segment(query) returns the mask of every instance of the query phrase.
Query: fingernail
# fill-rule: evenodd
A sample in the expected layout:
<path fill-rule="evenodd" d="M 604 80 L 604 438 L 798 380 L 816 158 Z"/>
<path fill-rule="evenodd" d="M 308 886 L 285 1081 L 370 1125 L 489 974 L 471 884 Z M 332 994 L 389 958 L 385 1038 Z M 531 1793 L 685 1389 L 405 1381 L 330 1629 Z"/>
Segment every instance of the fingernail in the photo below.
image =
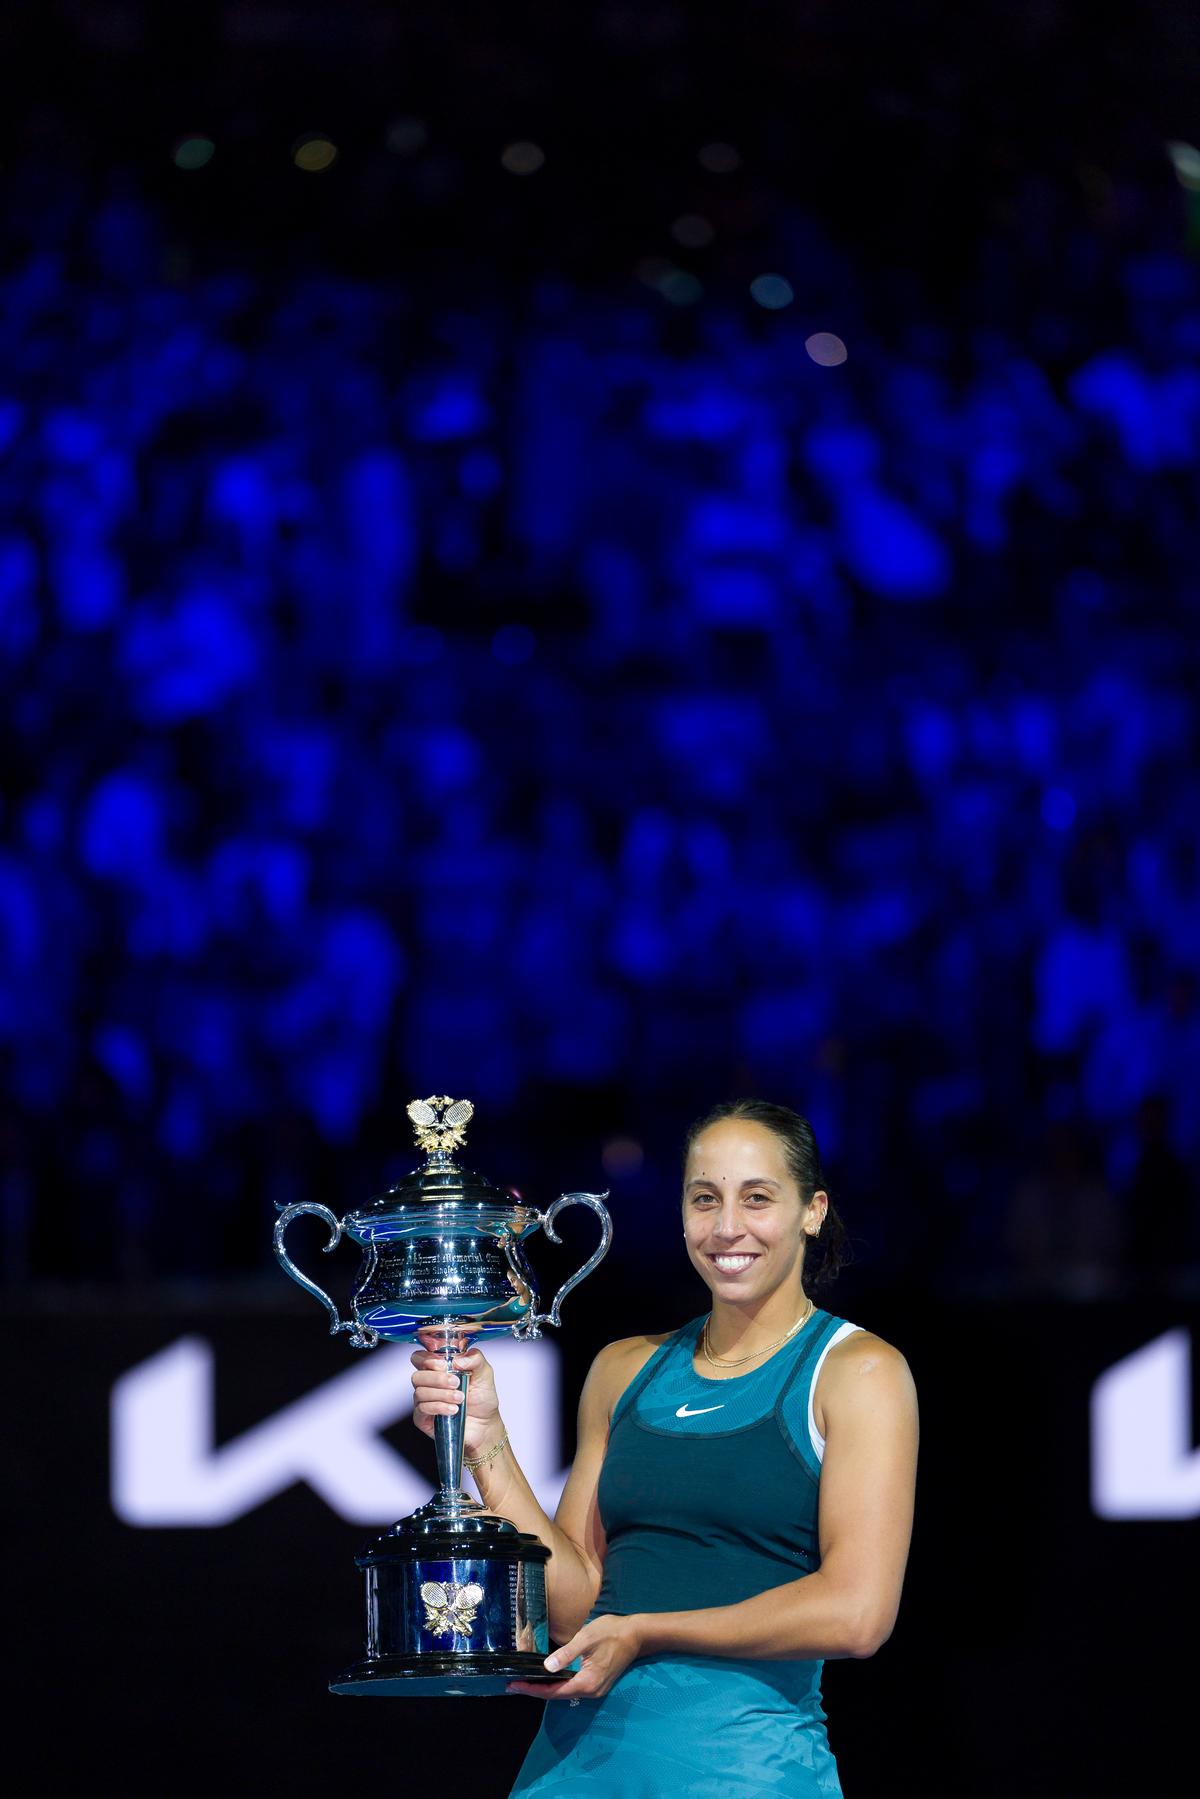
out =
<path fill-rule="evenodd" d="M 560 1666 L 559 1662 L 555 1657 L 551 1656 L 545 1660 L 544 1667 L 551 1672 L 557 1672 Z"/>

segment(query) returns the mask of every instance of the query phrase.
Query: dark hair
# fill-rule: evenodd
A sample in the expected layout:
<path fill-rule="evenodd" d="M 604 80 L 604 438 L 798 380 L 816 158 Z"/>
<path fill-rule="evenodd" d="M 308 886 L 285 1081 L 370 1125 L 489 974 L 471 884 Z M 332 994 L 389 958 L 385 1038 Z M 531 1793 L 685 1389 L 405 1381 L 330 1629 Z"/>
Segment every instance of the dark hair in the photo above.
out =
<path fill-rule="evenodd" d="M 685 1164 L 698 1136 L 710 1127 L 727 1119 L 741 1119 L 763 1125 L 781 1141 L 789 1170 L 796 1181 L 802 1199 L 807 1205 L 817 1190 L 827 1190 L 814 1132 L 808 1120 L 788 1107 L 753 1098 L 723 1102 L 690 1126 L 684 1141 L 683 1158 Z M 852 1258 L 847 1232 L 834 1205 L 830 1201 L 820 1235 L 806 1242 L 803 1283 L 806 1292 L 831 1284 L 842 1267 Z"/>

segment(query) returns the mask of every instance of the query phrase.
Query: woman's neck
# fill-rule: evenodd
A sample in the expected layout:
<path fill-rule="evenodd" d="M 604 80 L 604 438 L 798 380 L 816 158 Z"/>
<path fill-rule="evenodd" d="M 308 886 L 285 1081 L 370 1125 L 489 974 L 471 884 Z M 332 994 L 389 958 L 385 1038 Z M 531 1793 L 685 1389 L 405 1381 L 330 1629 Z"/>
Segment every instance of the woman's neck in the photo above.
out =
<path fill-rule="evenodd" d="M 739 1305 L 714 1297 L 707 1327 L 707 1341 L 712 1354 L 717 1357 L 748 1356 L 774 1345 L 811 1316 L 812 1304 L 802 1291 L 789 1290 L 785 1293 L 772 1294 L 756 1307 Z"/>

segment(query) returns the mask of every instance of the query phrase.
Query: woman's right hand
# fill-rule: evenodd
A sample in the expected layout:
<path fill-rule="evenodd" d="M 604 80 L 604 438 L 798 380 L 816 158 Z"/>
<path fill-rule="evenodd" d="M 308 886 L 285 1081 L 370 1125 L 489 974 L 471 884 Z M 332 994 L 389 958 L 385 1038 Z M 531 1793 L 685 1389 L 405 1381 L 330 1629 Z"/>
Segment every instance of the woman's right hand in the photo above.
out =
<path fill-rule="evenodd" d="M 493 1370 L 480 1350 L 474 1349 L 454 1356 L 453 1369 L 470 1375 L 464 1442 L 465 1459 L 470 1459 L 487 1451 L 503 1434 Z M 462 1390 L 455 1375 L 448 1370 L 444 1355 L 418 1348 L 413 1354 L 414 1422 L 425 1435 L 433 1436 L 436 1417 L 453 1415 L 462 1404 Z"/>

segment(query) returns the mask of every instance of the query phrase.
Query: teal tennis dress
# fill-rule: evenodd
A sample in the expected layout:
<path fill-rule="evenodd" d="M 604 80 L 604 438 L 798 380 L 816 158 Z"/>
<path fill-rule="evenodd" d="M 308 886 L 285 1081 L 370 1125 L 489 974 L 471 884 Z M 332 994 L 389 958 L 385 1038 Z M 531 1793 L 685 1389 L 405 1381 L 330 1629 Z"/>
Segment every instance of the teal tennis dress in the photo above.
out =
<path fill-rule="evenodd" d="M 718 1381 L 703 1379 L 692 1367 L 704 1318 L 683 1327 L 657 1349 L 616 1405 L 598 1488 L 598 1503 L 607 1541 L 603 1583 L 591 1616 L 697 1609 L 732 1604 L 812 1572 L 819 1566 L 818 1493 L 824 1443 L 816 1428 L 811 1396 L 826 1353 L 857 1327 L 817 1309 L 794 1340 L 753 1373 Z M 546 1703 L 541 1724 L 509 1799 L 796 1799 L 841 1799 L 841 1786 L 827 1736 L 820 1689 L 822 1662 L 665 1654 L 637 1660 L 601 1700 Z"/>

